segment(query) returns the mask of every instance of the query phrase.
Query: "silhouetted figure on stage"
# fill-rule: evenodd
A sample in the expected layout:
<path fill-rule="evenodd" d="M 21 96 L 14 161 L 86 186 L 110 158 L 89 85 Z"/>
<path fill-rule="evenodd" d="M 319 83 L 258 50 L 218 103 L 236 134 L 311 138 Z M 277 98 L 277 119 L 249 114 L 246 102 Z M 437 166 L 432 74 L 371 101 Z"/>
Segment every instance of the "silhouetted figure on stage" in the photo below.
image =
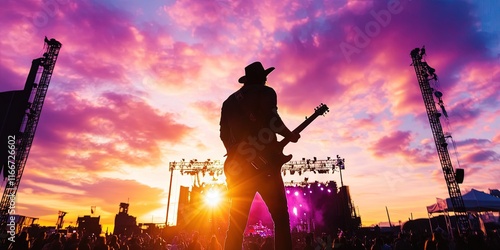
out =
<path fill-rule="evenodd" d="M 260 62 L 255 62 L 245 67 L 245 75 L 240 78 L 239 82 L 245 84 L 240 89 L 228 97 L 223 103 L 220 124 L 220 137 L 227 151 L 227 158 L 224 165 L 229 197 L 231 197 L 230 220 L 225 242 L 224 249 L 229 250 L 242 249 L 243 234 L 246 226 L 251 205 L 255 195 L 258 191 L 266 204 L 274 222 L 275 230 L 275 250 L 292 250 L 289 216 L 284 184 L 281 175 L 281 167 L 271 161 L 274 159 L 266 159 L 267 165 L 263 167 L 261 154 L 272 148 L 273 143 L 277 141 L 276 134 L 280 134 L 292 142 L 297 142 L 300 135 L 289 130 L 283 122 L 277 112 L 277 95 L 273 88 L 266 86 L 267 76 L 273 71 L 274 67 L 265 69 Z M 264 171 L 271 168 L 276 171 Z"/>

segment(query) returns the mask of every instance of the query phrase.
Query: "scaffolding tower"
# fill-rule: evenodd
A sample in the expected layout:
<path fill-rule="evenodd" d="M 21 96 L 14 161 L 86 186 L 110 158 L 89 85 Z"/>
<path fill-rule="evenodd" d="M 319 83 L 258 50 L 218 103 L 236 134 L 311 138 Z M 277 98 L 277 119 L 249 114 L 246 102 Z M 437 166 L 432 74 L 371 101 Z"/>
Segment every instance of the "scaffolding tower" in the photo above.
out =
<path fill-rule="evenodd" d="M 423 58 L 425 54 L 425 47 L 422 48 L 416 48 L 411 51 L 412 64 L 414 67 L 420 87 L 434 139 L 437 151 L 453 208 L 454 213 L 456 216 L 459 233 L 463 233 L 470 228 L 468 218 L 468 216 L 460 190 L 456 173 L 453 168 L 449 153 L 447 148 L 448 144 L 440 122 L 441 115 L 448 117 L 442 101 L 442 93 L 431 87 L 430 82 L 437 82 L 437 76 L 434 68 L 430 67 Z M 442 111 L 442 114 L 437 110 L 434 98 L 435 96 Z"/>
<path fill-rule="evenodd" d="M 16 128 L 7 138 L 8 152 L 7 161 L 2 163 L 4 170 L 4 178 L 6 182 L 2 198 L 0 202 L 0 229 L 9 231 L 8 222 L 12 224 L 11 219 L 15 209 L 16 196 L 32 144 L 48 88 L 59 53 L 62 44 L 56 40 L 45 37 L 44 42 L 45 51 L 42 58 L 34 59 L 27 79 L 23 95 L 20 102 L 22 106 L 20 110 L 24 112 L 21 117 L 20 127 Z M 10 123 L 15 121 L 6 121 Z"/>

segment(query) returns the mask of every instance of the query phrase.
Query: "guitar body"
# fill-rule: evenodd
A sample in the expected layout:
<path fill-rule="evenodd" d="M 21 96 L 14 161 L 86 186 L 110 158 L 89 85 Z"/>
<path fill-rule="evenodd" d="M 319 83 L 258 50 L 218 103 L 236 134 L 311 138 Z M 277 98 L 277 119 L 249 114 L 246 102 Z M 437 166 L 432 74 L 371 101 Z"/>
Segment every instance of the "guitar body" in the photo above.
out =
<path fill-rule="evenodd" d="M 224 169 L 227 175 L 235 176 L 239 175 L 246 176 L 250 175 L 253 176 L 263 174 L 271 175 L 272 174 L 279 174 L 282 166 L 284 164 L 292 159 L 292 155 L 283 155 L 284 143 L 278 142 L 272 142 L 272 143 L 265 145 L 262 150 L 257 150 L 257 148 L 246 148 L 240 145 L 232 152 L 229 152 L 226 160 L 224 164 Z"/>
<path fill-rule="evenodd" d="M 284 155 L 283 152 L 284 147 L 291 141 L 287 138 L 284 138 L 280 141 L 274 140 L 264 143 L 256 144 L 255 141 L 249 140 L 241 142 L 229 151 L 228 150 L 227 158 L 224 164 L 224 170 L 226 177 L 235 178 L 245 178 L 252 176 L 263 174 L 268 175 L 280 174 L 282 165 L 291 160 L 293 155 Z M 322 104 L 316 108 L 312 116 L 308 118 L 293 131 L 295 133 L 299 133 L 320 115 L 322 115 L 328 112 L 328 107 L 324 104 Z"/>

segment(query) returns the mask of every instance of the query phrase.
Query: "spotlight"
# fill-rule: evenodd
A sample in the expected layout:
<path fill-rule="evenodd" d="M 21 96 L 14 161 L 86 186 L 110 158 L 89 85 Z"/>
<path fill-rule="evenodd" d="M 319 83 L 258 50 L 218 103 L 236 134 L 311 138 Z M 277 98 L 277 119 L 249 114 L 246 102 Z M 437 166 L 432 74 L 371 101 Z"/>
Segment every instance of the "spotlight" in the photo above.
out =
<path fill-rule="evenodd" d="M 213 189 L 209 189 L 205 196 L 205 200 L 206 204 L 212 207 L 214 207 L 218 205 L 221 199 L 221 194 L 219 190 L 215 189 L 211 188 Z"/>

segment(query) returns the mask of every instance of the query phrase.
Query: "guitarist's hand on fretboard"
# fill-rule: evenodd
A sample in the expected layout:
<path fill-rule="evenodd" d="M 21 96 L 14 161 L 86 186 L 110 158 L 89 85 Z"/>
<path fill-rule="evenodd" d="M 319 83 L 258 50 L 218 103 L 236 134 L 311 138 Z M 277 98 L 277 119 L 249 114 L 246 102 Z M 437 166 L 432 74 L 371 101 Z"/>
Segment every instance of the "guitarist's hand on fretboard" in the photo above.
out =
<path fill-rule="evenodd" d="M 295 132 L 291 132 L 289 136 L 288 135 L 288 139 L 290 140 L 290 142 L 296 143 L 300 138 L 301 137 L 299 133 Z"/>

